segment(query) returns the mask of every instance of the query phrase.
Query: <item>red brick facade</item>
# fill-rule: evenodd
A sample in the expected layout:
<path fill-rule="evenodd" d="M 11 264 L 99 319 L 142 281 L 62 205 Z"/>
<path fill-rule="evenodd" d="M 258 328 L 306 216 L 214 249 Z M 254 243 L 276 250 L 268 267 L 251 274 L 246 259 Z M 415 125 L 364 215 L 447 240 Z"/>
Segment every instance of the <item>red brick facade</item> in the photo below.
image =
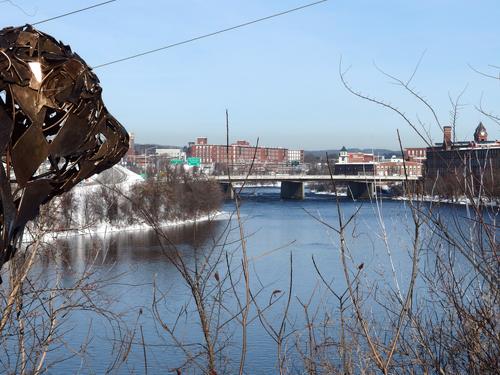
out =
<path fill-rule="evenodd" d="M 413 176 L 422 176 L 422 163 L 417 161 L 383 161 L 376 163 L 376 175 L 381 176 L 406 176 L 404 175 Z M 406 169 L 406 175 L 405 172 L 405 167 Z"/>
<path fill-rule="evenodd" d="M 358 152 L 348 152 L 347 157 L 348 155 L 348 162 L 351 163 L 366 163 L 373 162 L 374 160 L 374 156 L 373 154 L 369 154 Z"/>
<path fill-rule="evenodd" d="M 249 142 L 240 140 L 228 146 L 224 145 L 209 145 L 206 138 L 198 138 L 196 143 L 191 145 L 188 152 L 190 156 L 201 158 L 202 164 L 206 164 L 219 163 L 237 165 L 249 165 L 254 159 L 254 164 L 284 164 L 288 163 L 288 149 L 276 147 L 253 147 Z M 300 162 L 303 163 L 304 152 L 301 150 L 300 154 L 301 158 Z"/>
<path fill-rule="evenodd" d="M 424 161 L 426 158 L 426 148 L 419 148 L 413 147 L 415 148 L 405 148 L 404 151 L 404 156 L 405 160 L 412 161 Z"/>

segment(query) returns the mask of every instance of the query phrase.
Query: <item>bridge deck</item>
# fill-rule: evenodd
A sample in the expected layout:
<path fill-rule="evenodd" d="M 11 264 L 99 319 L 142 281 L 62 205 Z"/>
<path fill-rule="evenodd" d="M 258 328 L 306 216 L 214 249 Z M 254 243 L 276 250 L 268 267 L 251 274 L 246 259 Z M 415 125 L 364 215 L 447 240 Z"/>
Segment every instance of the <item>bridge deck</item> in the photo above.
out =
<path fill-rule="evenodd" d="M 326 175 L 291 175 L 277 174 L 275 175 L 234 175 L 229 178 L 227 175 L 221 176 L 210 176 L 210 179 L 220 182 L 230 182 L 228 181 L 237 182 L 247 181 L 254 182 L 269 182 L 292 181 L 302 182 L 323 181 L 328 181 L 332 180 L 336 181 L 355 182 L 353 181 L 364 182 L 402 182 L 407 180 L 412 181 L 417 181 L 421 179 L 421 177 L 415 176 L 408 176 L 408 179 L 404 176 L 388 176 L 366 175 L 336 175 L 332 176 Z"/>

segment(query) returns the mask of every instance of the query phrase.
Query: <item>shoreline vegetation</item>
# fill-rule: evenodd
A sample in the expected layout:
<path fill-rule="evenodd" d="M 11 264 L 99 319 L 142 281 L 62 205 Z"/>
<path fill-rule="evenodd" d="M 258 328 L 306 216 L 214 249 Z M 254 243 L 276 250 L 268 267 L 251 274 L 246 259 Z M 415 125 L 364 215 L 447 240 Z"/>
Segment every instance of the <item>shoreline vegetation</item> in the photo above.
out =
<path fill-rule="evenodd" d="M 72 191 L 60 197 L 50 204 L 42 207 L 42 220 L 38 220 L 27 228 L 23 242 L 29 242 L 34 237 L 30 234 L 41 230 L 45 233 L 44 238 L 54 240 L 58 238 L 154 229 L 151 223 L 158 223 L 158 227 L 164 228 L 192 224 L 203 221 L 222 220 L 229 217 L 229 213 L 220 210 L 224 197 L 217 183 L 183 173 L 172 173 L 161 180 L 153 178 L 145 179 L 124 167 L 117 166 L 113 169 L 80 184 Z M 487 207 L 498 207 L 498 201 L 494 199 L 474 199 L 474 203 L 465 196 L 448 198 L 437 195 L 416 195 L 411 198 L 404 194 L 399 195 L 397 189 L 390 194 L 381 194 L 378 198 L 400 201 L 419 200 L 423 202 L 446 204 L 467 205 L 481 204 Z M 309 192 L 315 195 L 343 198 L 347 197 L 347 192 L 341 189 L 336 194 L 323 184 L 309 184 Z M 279 188 L 279 183 L 245 185 L 246 189 Z M 234 183 L 236 189 L 243 184 Z M 386 186 L 384 191 L 392 191 Z"/>
<path fill-rule="evenodd" d="M 198 179 L 183 173 L 172 173 L 162 180 L 151 178 L 146 180 L 123 167 L 115 167 L 115 169 L 102 174 L 79 185 L 73 190 L 61 196 L 41 208 L 41 216 L 26 229 L 24 242 L 31 241 L 33 236 L 29 233 L 44 233 L 43 239 L 118 232 L 154 229 L 151 223 L 155 223 L 154 227 L 163 228 L 194 223 L 202 221 L 215 220 L 227 217 L 226 213 L 219 211 L 223 201 L 223 194 L 217 183 Z"/>
<path fill-rule="evenodd" d="M 297 254 L 290 247 L 288 267 L 282 265 L 276 274 L 283 278 L 280 284 L 272 287 L 262 282 L 253 261 L 295 244 L 295 233 L 284 243 L 256 257 L 249 238 L 258 232 L 250 229 L 239 193 L 223 210 L 234 204 L 234 212 L 219 212 L 224 196 L 218 183 L 181 173 L 144 181 L 120 168 L 86 183 L 42 208 L 40 217 L 31 227 L 33 240 L 3 274 L 6 281 L 4 333 L 15 339 L 4 346 L 7 354 L 21 353 L 20 357 L 53 351 L 55 345 L 71 343 L 64 331 L 71 312 L 83 311 L 95 313 L 115 331 L 108 373 L 123 371 L 133 362 L 128 353 L 142 354 L 145 369 L 155 363 L 150 359 L 155 350 L 152 340 L 179 351 L 179 358 L 168 364 L 170 372 L 216 374 L 252 372 L 250 360 L 253 330 L 257 323 L 276 344 L 274 353 L 275 373 L 290 374 L 296 368 L 307 375 L 374 373 L 390 374 L 430 373 L 485 374 L 497 372 L 499 353 L 498 328 L 498 247 L 496 234 L 498 206 L 485 207 L 483 192 L 469 185 L 452 200 L 428 195 L 413 184 L 401 184 L 402 196 L 382 198 L 400 201 L 405 210 L 400 229 L 405 235 L 402 242 L 385 226 L 398 217 L 384 209 L 378 198 L 371 200 L 376 227 L 369 227 L 369 239 L 379 238 L 376 264 L 354 250 L 364 231 L 362 204 L 346 205 L 342 190 L 327 200 L 334 202 L 332 215 L 326 218 L 306 210 L 308 216 L 327 231 L 330 244 L 325 250 L 338 260 L 338 269 L 318 262 L 319 255 L 311 254 L 312 274 L 318 285 L 304 299 L 297 296 Z M 110 233 L 114 231 L 154 229 L 160 256 L 178 272 L 187 299 L 178 310 L 171 310 L 174 299 L 154 275 L 143 275 L 152 292 L 146 305 L 138 304 L 136 317 L 115 309 L 105 288 L 111 283 L 123 283 L 123 274 L 113 276 L 94 266 L 103 249 L 98 243 L 92 248 L 80 272 L 64 264 L 68 248 L 59 249 L 51 243 L 43 244 L 47 234 L 77 231 L 93 233 Z M 226 214 L 232 218 L 227 225 L 221 225 L 221 233 L 202 247 L 193 247 L 193 256 L 186 254 L 181 246 L 171 241 L 166 226 L 222 217 Z M 466 210 L 439 210 L 436 203 L 470 204 Z M 32 332 L 46 332 L 39 346 L 23 328 L 28 325 L 34 327 Z M 144 335 L 142 321 L 151 320 L 158 329 L 154 335 Z M 195 341 L 184 341 L 183 329 L 193 329 L 191 322 L 196 323 Z M 380 273 L 377 264 L 387 265 L 386 276 L 371 284 L 371 276 Z M 37 261 L 46 265 L 53 261 L 55 273 L 47 279 L 47 267 L 33 268 Z M 69 268 L 75 277 L 70 288 L 61 283 Z M 49 355 L 39 363 L 47 369 L 59 360 Z M 397 264 L 400 254 L 408 255 L 405 271 Z M 6 362 L 4 369 L 23 368 L 29 365 Z M 83 347 L 94 338 L 90 334 L 76 345 Z M 330 279 L 332 271 L 344 275 L 339 279 Z M 381 306 L 376 315 L 372 313 L 374 302 Z M 70 361 L 73 356 L 63 351 L 61 355 Z M 30 301 L 44 301 L 41 308 Z M 198 236 L 193 227 L 193 239 Z"/>

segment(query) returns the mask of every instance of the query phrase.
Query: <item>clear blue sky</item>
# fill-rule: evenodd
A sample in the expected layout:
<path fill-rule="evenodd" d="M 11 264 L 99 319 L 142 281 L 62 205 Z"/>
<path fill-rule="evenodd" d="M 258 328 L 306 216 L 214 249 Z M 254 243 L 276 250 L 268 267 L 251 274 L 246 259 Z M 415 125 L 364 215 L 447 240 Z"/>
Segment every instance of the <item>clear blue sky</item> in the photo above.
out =
<path fill-rule="evenodd" d="M 426 51 L 422 64 L 414 79 L 414 87 L 434 105 L 442 124 L 448 124 L 450 107 L 448 95 L 456 96 L 468 84 L 462 100 L 466 105 L 460 114 L 457 133 L 459 139 L 469 139 L 477 123 L 482 119 L 492 138 L 500 138 L 500 127 L 475 110 L 482 97 L 484 106 L 500 113 L 500 82 L 484 78 L 471 70 L 467 64 L 495 73 L 487 64 L 500 65 L 500 5 L 498 1 L 423 0 L 417 1 L 332 1 L 319 6 L 221 35 L 97 70 L 104 90 L 105 102 L 109 109 L 140 142 L 183 145 L 197 136 L 208 136 L 210 142 L 225 143 L 224 109 L 230 111 L 231 139 L 261 139 L 261 144 L 310 149 L 338 148 L 342 146 L 398 148 L 395 129 L 400 129 L 404 146 L 424 145 L 400 118 L 388 111 L 353 96 L 342 87 L 338 73 L 340 56 L 345 65 L 353 65 L 347 76 L 352 85 L 366 93 L 383 98 L 400 107 L 413 119 L 426 123 L 437 142 L 441 136 L 428 111 L 377 71 L 373 63 L 402 78 L 408 77 L 422 53 Z M 154 1 L 120 0 L 106 6 L 41 25 L 40 29 L 67 43 L 91 65 L 97 64 L 213 31 L 307 3 L 307 0 L 174 0 Z M 26 24 L 96 3 L 100 1 L 15 0 L 21 10 L 7 2 L 0 2 L 0 21 L 2 26 Z"/>

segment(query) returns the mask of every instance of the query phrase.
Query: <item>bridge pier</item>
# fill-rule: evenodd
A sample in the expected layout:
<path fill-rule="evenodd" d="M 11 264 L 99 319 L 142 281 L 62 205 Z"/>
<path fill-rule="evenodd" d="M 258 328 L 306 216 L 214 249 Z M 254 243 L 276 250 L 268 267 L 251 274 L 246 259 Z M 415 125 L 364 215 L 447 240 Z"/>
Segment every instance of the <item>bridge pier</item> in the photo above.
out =
<path fill-rule="evenodd" d="M 347 184 L 348 196 L 352 199 L 370 199 L 376 195 L 375 184 L 376 183 L 364 181 L 362 182 L 356 181 L 349 181 Z"/>
<path fill-rule="evenodd" d="M 304 191 L 304 182 L 288 181 L 281 181 L 281 191 L 280 193 L 281 199 L 294 200 L 303 200 L 305 196 Z"/>
<path fill-rule="evenodd" d="M 410 181 L 417 184 L 421 179 L 421 177 L 415 176 L 388 176 L 368 175 L 364 176 L 358 175 L 296 175 L 274 174 L 272 175 L 235 175 L 230 178 L 227 176 L 212 176 L 211 179 L 218 182 L 227 199 L 234 199 L 234 189 L 230 188 L 230 183 L 242 183 L 247 182 L 252 183 L 267 182 L 281 182 L 281 190 L 280 194 L 282 199 L 292 199 L 299 200 L 304 199 L 304 182 L 319 181 L 328 182 L 335 181 L 348 187 L 348 196 L 354 199 L 361 199 L 372 198 L 376 196 L 376 188 L 377 184 L 392 182 L 405 182 Z"/>
<path fill-rule="evenodd" d="M 220 185 L 222 191 L 224 195 L 224 198 L 228 200 L 234 200 L 235 196 L 234 195 L 234 190 L 231 183 L 221 182 Z"/>

